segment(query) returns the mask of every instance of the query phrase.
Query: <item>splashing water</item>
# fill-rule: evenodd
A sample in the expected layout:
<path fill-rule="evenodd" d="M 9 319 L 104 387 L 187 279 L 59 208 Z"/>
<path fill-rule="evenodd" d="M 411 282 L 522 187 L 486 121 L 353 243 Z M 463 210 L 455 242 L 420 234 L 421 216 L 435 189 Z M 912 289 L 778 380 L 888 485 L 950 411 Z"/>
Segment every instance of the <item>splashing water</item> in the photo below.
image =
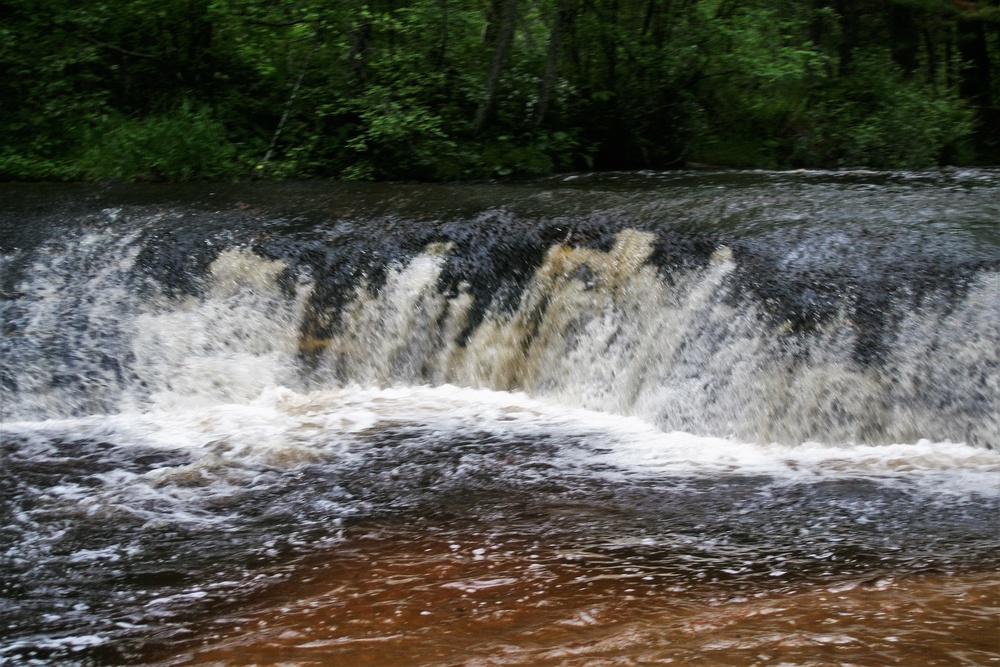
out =
<path fill-rule="evenodd" d="M 1000 655 L 989 629 L 999 594 L 988 574 L 998 565 L 1000 256 L 995 232 L 1000 181 L 986 171 L 935 180 L 898 175 L 874 184 L 830 174 L 714 176 L 530 184 L 481 196 L 507 198 L 507 209 L 469 204 L 477 188 L 382 189 L 262 191 L 258 210 L 237 187 L 226 201 L 207 191 L 175 190 L 183 202 L 82 203 L 79 210 L 22 202 L 3 209 L 2 481 L 5 637 L 0 662 L 235 664 L 251 653 L 261 662 L 380 664 L 599 664 L 600 660 L 725 664 L 777 659 L 892 664 L 921 655 L 940 664 Z M 128 188 L 106 195 L 119 201 L 152 196 Z M 461 212 L 436 209 L 444 193 Z M 382 195 L 398 198 L 387 214 Z"/>

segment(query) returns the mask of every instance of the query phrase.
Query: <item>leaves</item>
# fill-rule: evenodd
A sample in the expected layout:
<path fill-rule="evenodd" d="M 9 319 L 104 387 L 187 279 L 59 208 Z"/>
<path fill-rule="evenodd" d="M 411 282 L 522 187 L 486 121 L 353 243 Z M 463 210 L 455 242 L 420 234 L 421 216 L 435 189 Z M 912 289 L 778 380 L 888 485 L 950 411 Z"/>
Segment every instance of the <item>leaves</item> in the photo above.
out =
<path fill-rule="evenodd" d="M 905 0 L 865 3 L 830 0 L 617 0 L 613 3 L 566 0 L 519 1 L 511 46 L 494 70 L 498 27 L 506 2 L 463 0 L 103 0 L 92 2 L 10 0 L 0 9 L 0 93 L 6 101 L 1 116 L 0 177 L 157 179 L 338 177 L 355 179 L 504 177 L 571 169 L 672 168 L 695 162 L 741 167 L 870 165 L 884 167 L 932 165 L 958 154 L 1000 161 L 999 124 L 988 122 L 1000 93 L 997 1 Z M 487 88 L 494 103 L 479 134 L 471 129 Z"/>
<path fill-rule="evenodd" d="M 88 148 L 78 162 L 84 177 L 97 180 L 116 179 L 128 179 L 178 181 L 220 178 L 234 172 L 236 149 L 229 141 L 221 124 L 214 120 L 209 109 L 185 103 L 171 112 L 132 120 L 121 116 L 104 117 L 90 130 L 93 134 Z"/>

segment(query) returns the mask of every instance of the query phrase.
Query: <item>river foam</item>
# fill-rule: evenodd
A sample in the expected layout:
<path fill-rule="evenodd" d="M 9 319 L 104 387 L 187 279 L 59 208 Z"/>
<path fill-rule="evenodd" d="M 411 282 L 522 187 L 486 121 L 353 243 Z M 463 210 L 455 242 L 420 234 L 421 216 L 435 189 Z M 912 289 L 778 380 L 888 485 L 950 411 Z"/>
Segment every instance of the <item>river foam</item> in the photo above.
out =
<path fill-rule="evenodd" d="M 730 190 L 721 204 L 718 185 L 665 177 L 660 189 L 598 195 L 615 200 L 600 210 L 535 218 L 497 207 L 449 219 L 407 212 L 330 219 L 331 204 L 309 218 L 273 216 L 245 206 L 115 205 L 74 218 L 58 212 L 2 219 L 0 417 L 4 579 L 0 599 L 10 639 L 0 640 L 0 662 L 143 663 L 188 645 L 212 617 L 238 635 L 257 596 L 280 595 L 328 608 L 301 592 L 324 561 L 369 566 L 380 552 L 399 555 L 400 582 L 463 563 L 474 567 L 427 589 L 431 599 L 466 605 L 463 596 L 495 596 L 517 607 L 558 572 L 566 586 L 602 586 L 619 598 L 701 595 L 709 607 L 717 595 L 752 598 L 817 587 L 829 593 L 888 577 L 968 575 L 972 591 L 984 590 L 977 573 L 1000 562 L 994 531 L 1000 498 L 999 349 L 1000 261 L 989 225 L 995 180 L 961 182 L 971 199 L 923 193 L 940 184 L 905 180 L 875 189 L 812 174 L 779 178 Z M 603 627 L 609 618 L 575 597 L 557 622 L 576 629 Z M 372 620 L 392 596 L 375 569 L 357 579 L 375 594 Z M 528 193 L 528 201 L 575 205 L 573 198 L 557 189 Z M 415 623 L 439 613 L 398 600 L 399 610 Z M 325 630 L 301 642 L 306 649 L 335 650 Z M 811 642 L 841 645 L 841 639 L 818 628 Z M 572 647 L 556 642 L 547 656 L 564 659 Z"/>

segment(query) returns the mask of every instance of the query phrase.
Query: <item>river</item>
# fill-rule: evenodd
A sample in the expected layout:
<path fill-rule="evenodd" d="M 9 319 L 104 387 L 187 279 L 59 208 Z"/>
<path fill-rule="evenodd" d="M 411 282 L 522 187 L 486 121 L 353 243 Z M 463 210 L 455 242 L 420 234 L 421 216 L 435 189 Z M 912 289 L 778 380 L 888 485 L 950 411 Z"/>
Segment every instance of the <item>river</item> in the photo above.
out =
<path fill-rule="evenodd" d="M 1000 663 L 1000 172 L 991 169 L 938 172 L 744 172 L 579 174 L 518 183 L 443 185 L 334 183 L 155 185 L 0 185 L 0 446 L 0 567 L 0 665 L 952 665 Z"/>

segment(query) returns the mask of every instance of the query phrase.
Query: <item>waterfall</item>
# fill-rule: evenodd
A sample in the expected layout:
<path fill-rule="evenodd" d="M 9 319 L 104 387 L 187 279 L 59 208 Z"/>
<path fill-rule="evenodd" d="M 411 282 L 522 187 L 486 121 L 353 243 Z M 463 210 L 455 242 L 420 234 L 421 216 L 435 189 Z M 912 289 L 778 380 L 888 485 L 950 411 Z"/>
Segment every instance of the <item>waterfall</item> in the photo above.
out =
<path fill-rule="evenodd" d="M 825 295 L 782 296 L 796 276 L 780 274 L 780 265 L 762 265 L 744 239 L 654 261 L 665 239 L 650 230 L 605 228 L 597 242 L 539 238 L 511 266 L 486 258 L 470 269 L 480 237 L 463 248 L 454 239 L 412 243 L 412 250 L 358 264 L 372 249 L 354 238 L 329 238 L 352 263 L 306 257 L 295 233 L 284 236 L 285 258 L 261 244 L 213 241 L 203 274 L 185 276 L 192 289 L 172 291 L 141 270 L 141 257 L 164 252 L 154 237 L 114 227 L 45 241 L 26 260 L 5 307 L 4 411 L 6 420 L 49 418 L 186 404 L 247 402 L 273 386 L 308 391 L 356 385 L 374 387 L 442 385 L 520 392 L 570 406 L 644 419 L 661 429 L 760 442 L 911 443 L 924 439 L 997 447 L 999 272 L 990 266 L 941 278 L 934 284 L 869 285 L 844 279 Z M 864 256 L 818 269 L 820 275 L 873 261 Z M 777 297 L 758 285 L 763 279 L 775 284 Z"/>
<path fill-rule="evenodd" d="M 584 175 L 507 185 L 260 184 L 179 186 L 0 186 L 0 612 L 5 618 L 0 664 L 238 664 L 251 626 L 255 657 L 345 662 L 384 641 L 388 653 L 404 655 L 416 637 L 456 647 L 492 631 L 498 647 L 512 643 L 507 619 L 523 613 L 532 648 L 550 627 L 606 627 L 628 609 L 642 628 L 715 616 L 721 603 L 750 618 L 770 595 L 788 614 L 793 630 L 765 628 L 767 651 L 785 656 L 807 626 L 824 643 L 845 591 L 854 591 L 855 623 L 896 638 L 900 616 L 865 611 L 869 589 L 949 625 L 994 627 L 1000 441 L 1000 173 L 974 171 L 945 173 L 657 174 Z M 996 654 L 922 625 L 910 634 L 964 660 Z M 851 659 L 865 665 L 916 644 L 906 640 Z M 660 643 L 661 655 L 684 659 L 674 634 Z M 553 656 L 579 638 L 551 640 Z M 908 582 L 901 602 L 892 597 L 896 580 Z M 215 660 L 213 641 L 236 652 Z"/>

